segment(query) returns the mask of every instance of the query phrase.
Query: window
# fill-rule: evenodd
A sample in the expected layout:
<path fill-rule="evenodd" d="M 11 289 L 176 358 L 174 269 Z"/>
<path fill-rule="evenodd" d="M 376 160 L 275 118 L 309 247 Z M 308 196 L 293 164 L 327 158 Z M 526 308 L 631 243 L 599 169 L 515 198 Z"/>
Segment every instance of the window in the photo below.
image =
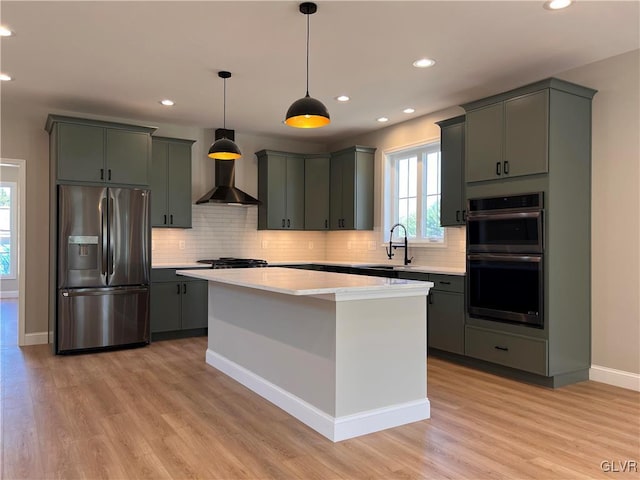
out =
<path fill-rule="evenodd" d="M 0 185 L 0 278 L 5 278 L 9 279 L 16 278 L 16 264 L 17 258 L 16 254 L 17 248 L 15 233 L 16 211 L 15 204 L 16 182 L 2 182 Z"/>
<path fill-rule="evenodd" d="M 387 154 L 385 158 L 385 170 L 384 241 L 388 241 L 388 233 L 392 225 L 399 223 L 407 227 L 407 237 L 414 243 L 420 242 L 434 244 L 444 244 L 444 228 L 440 226 L 440 200 L 441 196 L 440 183 L 440 146 L 438 141 L 398 151 Z M 400 230 L 398 237 L 404 234 Z"/>

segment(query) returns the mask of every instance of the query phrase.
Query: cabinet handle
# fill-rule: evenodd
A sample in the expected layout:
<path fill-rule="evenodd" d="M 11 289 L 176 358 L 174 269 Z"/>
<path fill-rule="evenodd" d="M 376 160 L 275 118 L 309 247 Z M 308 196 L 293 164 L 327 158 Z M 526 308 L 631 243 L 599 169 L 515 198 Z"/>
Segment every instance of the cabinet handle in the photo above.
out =
<path fill-rule="evenodd" d="M 282 228 L 286 227 L 285 226 L 285 219 L 282 219 Z"/>
<path fill-rule="evenodd" d="M 187 290 L 187 284 L 185 283 L 183 283 L 183 294 L 186 294 Z"/>
<path fill-rule="evenodd" d="M 456 210 L 456 222 L 459 222 L 460 220 L 460 210 Z"/>
<path fill-rule="evenodd" d="M 509 163 L 508 161 L 504 161 L 503 164 L 503 171 L 505 175 L 508 174 L 509 174 Z"/>
<path fill-rule="evenodd" d="M 447 281 L 439 281 L 440 284 L 445 285 L 451 285 L 451 282 Z"/>
<path fill-rule="evenodd" d="M 328 227 L 328 221 L 329 220 L 325 219 L 325 229 L 329 228 Z"/>
<path fill-rule="evenodd" d="M 496 175 L 501 175 L 501 162 L 497 162 L 496 165 Z"/>
<path fill-rule="evenodd" d="M 108 179 L 110 182 L 111 178 L 111 169 L 108 169 Z"/>
<path fill-rule="evenodd" d="M 163 218 L 164 216 L 163 224 L 166 225 L 167 223 L 167 216 L 165 213 L 164 215 Z"/>
<path fill-rule="evenodd" d="M 180 284 L 177 284 L 177 292 L 176 292 L 179 296 L 180 292 Z"/>
<path fill-rule="evenodd" d="M 432 295 L 430 294 L 428 295 L 427 296 L 428 304 L 432 305 L 433 304 Z"/>
<path fill-rule="evenodd" d="M 504 346 L 497 346 L 499 345 L 493 347 L 496 349 L 502 351 L 509 351 L 509 348 Z"/>
<path fill-rule="evenodd" d="M 287 228 L 290 228 L 290 219 L 287 219 Z"/>
<path fill-rule="evenodd" d="M 173 225 L 173 214 L 170 214 L 170 224 Z"/>
<path fill-rule="evenodd" d="M 462 213 L 462 221 L 465 222 L 466 222 L 466 216 L 467 218 L 466 210 L 463 210 Z"/>
<path fill-rule="evenodd" d="M 100 180 L 104 180 L 104 170 L 102 167 L 100 170 Z"/>

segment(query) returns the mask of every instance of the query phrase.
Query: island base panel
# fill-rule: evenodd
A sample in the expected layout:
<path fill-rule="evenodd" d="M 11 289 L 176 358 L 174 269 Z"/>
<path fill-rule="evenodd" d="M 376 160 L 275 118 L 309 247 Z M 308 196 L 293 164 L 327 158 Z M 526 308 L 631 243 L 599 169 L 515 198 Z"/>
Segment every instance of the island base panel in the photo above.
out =
<path fill-rule="evenodd" d="M 430 418 L 430 408 L 426 393 L 426 296 L 344 301 L 339 302 L 307 296 L 294 296 L 211 282 L 209 289 L 209 344 L 207 362 L 278 406 L 333 441 L 337 441 L 412 422 Z"/>

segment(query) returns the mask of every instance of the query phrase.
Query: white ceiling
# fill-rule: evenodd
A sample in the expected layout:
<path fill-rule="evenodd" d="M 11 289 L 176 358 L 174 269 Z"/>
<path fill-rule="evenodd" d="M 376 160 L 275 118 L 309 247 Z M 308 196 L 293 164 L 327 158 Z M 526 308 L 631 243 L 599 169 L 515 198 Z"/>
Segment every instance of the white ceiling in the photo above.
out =
<path fill-rule="evenodd" d="M 297 1 L 183 1 L 109 2 L 0 1 L 1 23 L 16 32 L 14 36 L 1 39 L 1 70 L 15 78 L 2 84 L 2 101 L 35 101 L 54 109 L 210 128 L 222 127 L 222 80 L 217 77 L 218 70 L 229 70 L 234 75 L 227 82 L 227 127 L 243 132 L 320 140 L 333 139 L 368 131 L 526 84 L 575 67 L 639 48 L 639 1 L 577 1 L 563 12 L 544 9 L 542 1 L 380 1 L 319 1 L 317 13 L 311 16 L 310 94 L 324 102 L 333 118 L 330 126 L 316 130 L 297 130 L 281 124 L 289 104 L 305 94 L 305 16 L 299 13 Z M 412 61 L 421 57 L 433 57 L 438 63 L 429 69 L 414 69 Z M 342 93 L 352 96 L 349 103 L 339 103 L 333 98 Z M 157 102 L 166 97 L 177 103 L 168 109 Z M 374 120 L 383 114 L 391 120 L 384 126 Z M 409 105 L 417 110 L 412 115 L 401 113 Z"/>

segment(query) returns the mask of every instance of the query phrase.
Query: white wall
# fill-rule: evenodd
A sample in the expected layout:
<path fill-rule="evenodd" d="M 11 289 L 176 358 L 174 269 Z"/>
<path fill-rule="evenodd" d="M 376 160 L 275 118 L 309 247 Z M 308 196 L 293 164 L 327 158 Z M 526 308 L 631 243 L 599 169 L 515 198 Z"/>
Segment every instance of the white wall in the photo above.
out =
<path fill-rule="evenodd" d="M 558 74 L 559 78 L 597 89 L 593 102 L 592 170 L 592 364 L 599 366 L 640 374 L 640 131 L 640 49 Z"/>

